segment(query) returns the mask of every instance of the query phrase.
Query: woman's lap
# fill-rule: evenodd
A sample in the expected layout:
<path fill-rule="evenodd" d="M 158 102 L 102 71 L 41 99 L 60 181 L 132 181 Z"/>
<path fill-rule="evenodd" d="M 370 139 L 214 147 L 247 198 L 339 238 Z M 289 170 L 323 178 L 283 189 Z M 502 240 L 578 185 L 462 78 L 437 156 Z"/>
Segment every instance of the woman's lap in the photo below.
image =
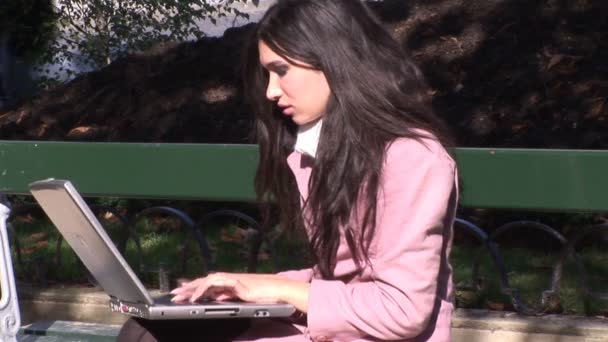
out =
<path fill-rule="evenodd" d="M 250 319 L 225 319 L 203 320 L 149 320 L 134 318 L 130 318 L 123 326 L 117 338 L 117 342 L 146 342 L 183 341 L 227 342 L 232 341 L 248 329 L 250 325 Z"/>
<path fill-rule="evenodd" d="M 301 331 L 288 322 L 270 319 L 225 319 L 203 320 L 156 320 L 152 321 L 142 319 L 130 318 L 123 326 L 117 339 L 118 342 L 141 342 L 190 341 L 220 342 L 237 341 L 243 342 L 248 341 L 276 341 L 287 342 L 306 341 Z"/>
<path fill-rule="evenodd" d="M 257 319 L 252 321 L 250 327 L 242 334 L 237 337 L 234 341 L 244 342 L 248 341 L 265 342 L 293 342 L 308 341 L 302 332 L 305 327 L 296 328 L 299 327 L 291 323 L 283 320 L 269 319 Z"/>

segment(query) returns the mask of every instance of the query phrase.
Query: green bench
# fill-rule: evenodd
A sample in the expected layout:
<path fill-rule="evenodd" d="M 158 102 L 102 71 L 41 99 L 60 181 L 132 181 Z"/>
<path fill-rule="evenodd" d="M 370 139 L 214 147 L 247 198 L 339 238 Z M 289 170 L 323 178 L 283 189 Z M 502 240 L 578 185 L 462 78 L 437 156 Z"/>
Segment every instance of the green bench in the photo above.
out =
<path fill-rule="evenodd" d="M 7 194 L 28 194 L 28 184 L 32 181 L 51 177 L 71 180 L 84 195 L 117 197 L 220 201 L 225 202 L 254 202 L 253 181 L 257 159 L 257 147 L 250 145 L 98 143 L 0 141 L 0 192 Z M 608 212 L 608 176 L 608 151 L 456 148 L 454 154 L 459 166 L 462 190 L 460 204 L 466 208 L 484 208 L 517 209 L 556 212 Z M 65 337 L 66 341 L 76 340 L 82 336 L 69 335 L 70 323 L 60 321 L 54 329 L 41 324 L 21 330 L 20 339 Z M 0 303 L 0 318 L 12 317 L 19 324 L 15 295 L 10 289 L 12 269 L 6 281 L 2 281 L 2 299 Z M 497 248 L 480 228 L 465 220 L 459 219 L 457 225 L 467 230 L 487 246 L 499 268 L 503 266 Z M 519 305 L 516 291 L 510 288 L 505 273 L 502 282 L 503 290 L 510 293 L 517 307 L 525 312 L 525 307 Z M 16 333 L 13 326 L 12 331 L 0 331 L 0 338 Z M 111 339 L 117 328 L 106 326 L 111 333 L 104 335 Z M 98 330 L 89 336 L 104 337 Z M 7 239 L 5 230 L 3 240 Z"/>
<path fill-rule="evenodd" d="M 255 201 L 253 181 L 257 159 L 257 147 L 250 145 L 103 143 L 36 142 L 0 141 L 0 192 L 11 194 L 29 194 L 27 186 L 31 181 L 50 177 L 71 179 L 85 195 L 96 196 L 137 197 L 171 199 L 196 199 L 243 202 Z M 602 212 L 608 210 L 605 194 L 608 189 L 608 151 L 569 150 L 455 148 L 454 153 L 458 163 L 463 189 L 460 202 L 463 207 L 566 211 Z"/>

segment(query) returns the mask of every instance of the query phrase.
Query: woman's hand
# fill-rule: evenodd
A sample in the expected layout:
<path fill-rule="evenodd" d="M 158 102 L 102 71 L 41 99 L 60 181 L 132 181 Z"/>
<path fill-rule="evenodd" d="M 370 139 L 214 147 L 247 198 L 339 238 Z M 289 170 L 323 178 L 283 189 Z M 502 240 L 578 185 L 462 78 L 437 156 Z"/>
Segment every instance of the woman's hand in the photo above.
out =
<path fill-rule="evenodd" d="M 308 294 L 308 285 L 310 284 L 291 280 L 274 274 L 251 274 L 229 273 L 215 273 L 205 277 L 199 278 L 192 281 L 182 283 L 181 286 L 170 292 L 174 295 L 172 301 L 177 302 L 183 302 L 187 301 L 194 302 L 202 297 L 206 297 L 215 300 L 239 299 L 247 302 L 260 303 L 289 303 L 295 306 L 301 311 L 307 308 Z"/>
<path fill-rule="evenodd" d="M 213 273 L 206 277 L 202 277 L 188 282 L 183 282 L 181 286 L 170 292 L 176 296 L 172 300 L 178 302 L 187 301 L 194 302 L 204 297 L 216 300 L 238 299 L 249 302 L 264 303 L 274 303 L 278 302 L 278 298 L 276 298 L 277 288 L 281 285 L 283 278 L 269 275 L 227 273 Z"/>

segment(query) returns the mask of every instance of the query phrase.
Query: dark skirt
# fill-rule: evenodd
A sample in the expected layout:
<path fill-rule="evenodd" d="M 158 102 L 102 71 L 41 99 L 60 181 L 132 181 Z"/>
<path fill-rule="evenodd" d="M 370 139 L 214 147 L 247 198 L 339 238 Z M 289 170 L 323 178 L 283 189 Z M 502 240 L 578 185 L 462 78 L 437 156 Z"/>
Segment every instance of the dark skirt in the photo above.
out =
<path fill-rule="evenodd" d="M 247 330 L 251 324 L 251 319 L 224 319 L 202 320 L 148 320 L 136 318 L 130 318 L 122 327 L 116 341 L 123 342 L 154 342 L 177 341 L 231 342 Z"/>

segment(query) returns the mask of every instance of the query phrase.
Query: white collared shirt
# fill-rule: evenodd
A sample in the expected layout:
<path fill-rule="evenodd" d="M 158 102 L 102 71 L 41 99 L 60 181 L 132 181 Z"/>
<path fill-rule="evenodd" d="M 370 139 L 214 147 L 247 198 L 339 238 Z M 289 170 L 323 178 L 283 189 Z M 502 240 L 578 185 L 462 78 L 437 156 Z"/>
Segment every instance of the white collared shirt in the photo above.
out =
<path fill-rule="evenodd" d="M 322 124 L 322 119 L 317 120 L 317 121 L 307 124 L 299 126 L 298 129 L 296 141 L 294 148 L 295 151 L 309 156 L 315 158 L 318 144 L 320 136 Z"/>

